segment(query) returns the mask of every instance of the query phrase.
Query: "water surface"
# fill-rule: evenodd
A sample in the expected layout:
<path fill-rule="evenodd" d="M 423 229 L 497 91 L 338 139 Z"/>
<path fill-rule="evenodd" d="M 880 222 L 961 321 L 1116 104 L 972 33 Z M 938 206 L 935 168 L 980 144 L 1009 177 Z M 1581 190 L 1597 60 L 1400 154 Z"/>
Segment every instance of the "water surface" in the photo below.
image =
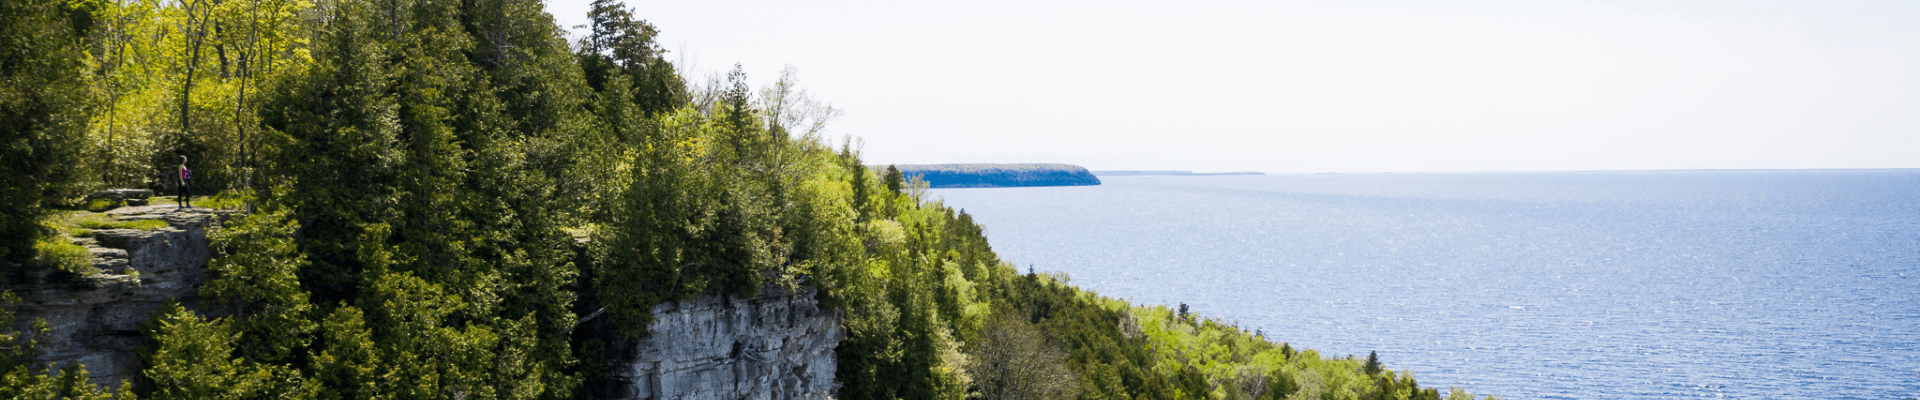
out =
<path fill-rule="evenodd" d="M 1390 368 L 1412 370 L 1426 387 L 1459 386 L 1512 399 L 1689 398 L 1701 397 L 1902 399 L 1920 394 L 1920 170 L 1826 170 L 1822 171 L 1706 171 L 1129 177 L 1102 177 L 1103 186 L 933 190 L 949 204 L 975 215 L 1001 257 L 1022 267 L 1069 272 L 1075 285 L 1139 303 L 1189 304 L 1197 311 L 1332 356 L 1378 351 Z"/>

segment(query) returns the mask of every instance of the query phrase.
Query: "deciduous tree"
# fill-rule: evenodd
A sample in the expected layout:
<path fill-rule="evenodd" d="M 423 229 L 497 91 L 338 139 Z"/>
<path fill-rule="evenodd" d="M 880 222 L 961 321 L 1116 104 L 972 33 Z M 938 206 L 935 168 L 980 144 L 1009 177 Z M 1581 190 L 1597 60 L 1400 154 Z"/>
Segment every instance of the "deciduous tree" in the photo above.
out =
<path fill-rule="evenodd" d="M 980 394 L 984 399 L 1057 399 L 1072 398 L 1078 394 L 1080 380 L 1066 362 L 1067 354 L 1052 343 L 1039 331 L 1018 317 L 996 315 L 988 320 L 983 328 L 978 348 L 973 355 L 969 369 Z"/>
<path fill-rule="evenodd" d="M 0 260 L 24 260 L 33 256 L 33 242 L 47 233 L 39 224 L 50 205 L 76 193 L 83 136 L 88 127 L 89 93 L 84 40 L 94 25 L 93 13 L 81 3 L 58 0 L 11 0 L 0 2 L 0 208 L 7 211 L 0 214 Z"/>

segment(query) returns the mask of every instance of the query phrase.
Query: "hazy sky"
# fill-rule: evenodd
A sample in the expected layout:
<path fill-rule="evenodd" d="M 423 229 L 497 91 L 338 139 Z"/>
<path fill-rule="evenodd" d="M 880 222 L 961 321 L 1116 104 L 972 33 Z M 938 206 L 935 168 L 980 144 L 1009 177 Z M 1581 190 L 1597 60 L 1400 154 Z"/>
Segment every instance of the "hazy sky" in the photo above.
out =
<path fill-rule="evenodd" d="M 1298 172 L 1382 172 L 1736 168 L 1920 168 L 1920 1 L 1050 1 L 632 1 L 636 15 L 659 27 L 663 45 L 702 71 L 723 71 L 738 61 L 757 85 L 774 77 L 784 64 L 796 66 L 808 91 L 846 111 L 828 130 L 862 139 L 869 163 L 1064 162 L 1099 169 Z M 549 9 L 564 27 L 582 24 L 590 0 L 552 0 Z"/>

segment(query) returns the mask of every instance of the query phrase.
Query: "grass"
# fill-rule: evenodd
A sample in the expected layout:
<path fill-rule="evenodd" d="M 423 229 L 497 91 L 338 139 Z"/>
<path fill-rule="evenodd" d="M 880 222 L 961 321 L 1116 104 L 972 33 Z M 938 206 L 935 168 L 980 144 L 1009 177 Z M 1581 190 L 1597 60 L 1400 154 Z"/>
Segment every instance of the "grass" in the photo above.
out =
<path fill-rule="evenodd" d="M 107 229 L 132 229 L 149 230 L 169 227 L 166 221 L 158 219 L 130 220 L 118 220 L 105 214 L 82 211 L 71 211 L 54 215 L 46 221 L 47 225 L 53 228 L 64 236 L 78 238 L 92 236 L 93 231 Z"/>
<path fill-rule="evenodd" d="M 213 196 L 193 196 L 190 202 L 193 207 L 198 208 L 229 209 L 239 209 L 245 205 L 245 201 L 240 195 L 223 192 Z M 155 195 L 149 199 L 150 205 L 175 205 L 179 204 L 176 197 Z"/>
<path fill-rule="evenodd" d="M 161 219 L 120 220 L 101 212 L 124 206 L 123 203 L 107 199 L 94 199 L 81 204 L 68 205 L 65 211 L 55 213 L 41 223 L 59 233 L 42 239 L 34 244 L 35 256 L 28 261 L 29 265 L 85 276 L 101 273 L 92 264 L 93 253 L 85 247 L 70 242 L 71 238 L 91 237 L 97 230 L 118 229 L 152 230 L 169 227 L 169 223 Z M 214 196 L 200 196 L 193 198 L 196 207 L 230 209 L 243 207 L 246 201 L 240 196 L 227 193 L 222 193 Z M 174 198 L 157 195 L 149 198 L 149 204 L 174 204 Z"/>
<path fill-rule="evenodd" d="M 108 199 L 101 198 L 91 200 L 82 206 L 83 209 L 94 212 L 103 212 L 123 205 L 118 202 Z"/>
<path fill-rule="evenodd" d="M 31 263 L 36 266 L 55 269 L 84 276 L 96 274 L 100 272 L 93 267 L 91 261 L 92 253 L 83 246 L 65 242 L 58 239 L 42 240 L 35 243 L 36 254 Z"/>
<path fill-rule="evenodd" d="M 229 192 L 222 192 L 212 197 L 204 198 L 195 198 L 194 201 L 198 207 L 202 207 L 222 209 L 237 209 L 245 206 L 245 200 L 239 195 Z"/>
<path fill-rule="evenodd" d="M 127 220 L 84 219 L 76 222 L 79 227 L 92 230 L 115 229 L 134 229 L 149 230 L 162 228 L 170 226 L 167 222 L 159 219 Z"/>
<path fill-rule="evenodd" d="M 35 241 L 35 255 L 27 264 L 39 268 L 46 268 L 82 276 L 94 275 L 101 272 L 92 265 L 93 253 L 84 246 L 72 243 L 70 238 L 92 237 L 94 231 L 108 229 L 127 229 L 150 230 L 168 227 L 168 222 L 159 219 L 120 220 L 106 214 L 81 210 L 72 210 L 53 214 L 41 223 L 58 233 Z M 95 204 L 89 204 L 87 208 L 93 209 Z"/>

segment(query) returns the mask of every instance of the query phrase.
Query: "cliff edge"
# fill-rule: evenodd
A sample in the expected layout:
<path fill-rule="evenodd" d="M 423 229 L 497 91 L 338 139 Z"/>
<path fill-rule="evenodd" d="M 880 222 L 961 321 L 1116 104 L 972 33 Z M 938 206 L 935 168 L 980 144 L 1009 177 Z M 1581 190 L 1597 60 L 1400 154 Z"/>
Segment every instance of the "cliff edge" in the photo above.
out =
<path fill-rule="evenodd" d="M 632 341 L 609 334 L 596 335 L 610 341 L 605 379 L 594 379 L 587 398 L 628 400 L 653 399 L 715 400 L 738 399 L 764 399 L 773 400 L 830 398 L 838 391 L 836 349 L 845 336 L 840 312 L 819 307 L 811 288 L 793 292 L 769 290 L 756 297 L 712 296 L 655 305 L 651 310 L 654 317 L 645 336 Z"/>
<path fill-rule="evenodd" d="M 92 265 L 99 273 L 85 276 L 46 271 L 30 273 L 15 268 L 0 288 L 20 296 L 12 331 L 25 331 L 36 320 L 46 320 L 52 333 L 42 345 L 38 361 L 60 366 L 76 362 L 84 365 L 91 372 L 90 383 L 114 389 L 123 380 L 137 381 L 143 364 L 135 350 L 152 342 L 140 329 L 167 303 L 179 302 L 191 309 L 201 309 L 202 299 L 195 293 L 207 277 L 206 267 L 209 257 L 207 230 L 232 213 L 205 209 L 177 211 L 171 206 L 126 207 L 105 213 L 118 221 L 161 220 L 166 226 L 156 229 L 105 229 L 92 231 L 90 237 L 74 240 L 92 253 Z"/>
<path fill-rule="evenodd" d="M 583 319 L 582 334 L 600 340 L 599 359 L 585 361 L 606 367 L 605 374 L 591 381 L 587 399 L 828 399 L 838 390 L 836 349 L 845 336 L 842 312 L 820 307 L 814 289 L 782 290 L 770 288 L 757 297 L 710 296 L 654 305 L 647 335 L 634 339 L 619 338 L 603 319 Z M 91 251 L 95 273 L 89 275 L 11 268 L 0 287 L 20 297 L 11 331 L 24 332 L 37 320 L 45 320 L 51 329 L 36 361 L 58 367 L 79 362 L 91 373 L 90 384 L 117 389 L 123 380 L 140 384 L 145 363 L 137 351 L 154 343 L 142 329 L 171 301 L 205 316 L 231 315 L 197 292 L 208 279 L 209 232 L 236 213 L 204 209 L 177 211 L 171 205 L 120 208 L 103 214 L 115 221 L 159 220 L 166 223 L 155 229 L 100 229 L 73 241 Z"/>

